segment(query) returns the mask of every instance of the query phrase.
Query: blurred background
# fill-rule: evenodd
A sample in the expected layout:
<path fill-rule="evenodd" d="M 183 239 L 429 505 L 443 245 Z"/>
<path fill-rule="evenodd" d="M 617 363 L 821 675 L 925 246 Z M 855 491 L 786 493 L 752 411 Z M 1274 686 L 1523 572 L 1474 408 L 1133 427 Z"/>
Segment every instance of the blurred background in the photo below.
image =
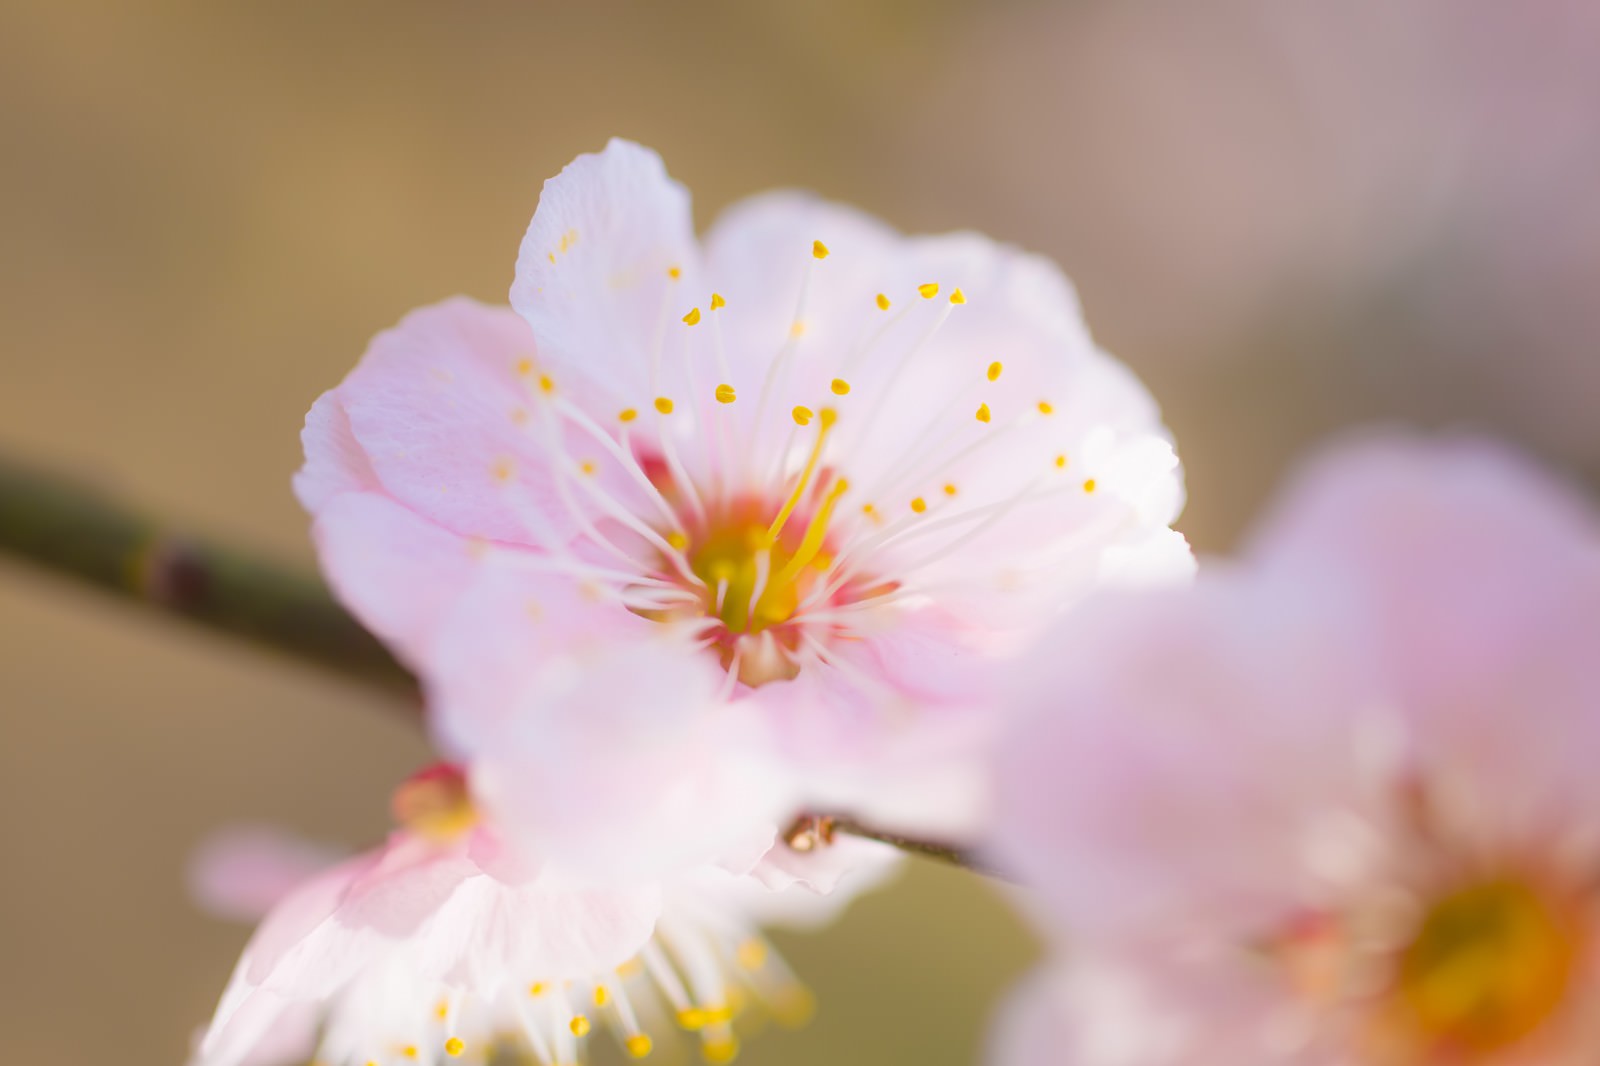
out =
<path fill-rule="evenodd" d="M 305 519 L 288 493 L 305 408 L 355 362 L 370 335 L 416 305 L 458 292 L 504 300 L 518 243 L 544 179 L 615 133 L 655 146 L 693 191 L 702 227 L 730 200 L 775 185 L 809 186 L 918 232 L 974 227 L 1055 256 L 1079 284 L 1091 325 L 1161 399 L 1188 469 L 1191 503 L 1181 525 L 1200 550 L 1226 550 L 1295 457 L 1329 432 L 1379 419 L 1493 430 L 1592 482 L 1600 462 L 1600 6 L 1589 0 L 1341 0 L 1340 4 L 1102 0 L 826 0 L 803 4 L 657 2 L 104 4 L 25 0 L 0 8 L 0 451 L 92 480 L 177 521 L 309 566 Z M 385 831 L 388 788 L 427 758 L 416 731 L 368 692 L 131 610 L 0 560 L 0 1026 L 17 1061 L 172 1066 L 210 1010 L 248 930 L 201 916 L 182 895 L 185 856 L 209 831 L 237 821 L 279 823 L 326 841 L 359 847 Z M 811 1028 L 746 1046 L 755 1065 L 974 1062 L 992 1002 L 1032 956 L 1031 940 L 989 885 L 921 865 L 824 934 L 781 941 L 823 1002 Z"/>

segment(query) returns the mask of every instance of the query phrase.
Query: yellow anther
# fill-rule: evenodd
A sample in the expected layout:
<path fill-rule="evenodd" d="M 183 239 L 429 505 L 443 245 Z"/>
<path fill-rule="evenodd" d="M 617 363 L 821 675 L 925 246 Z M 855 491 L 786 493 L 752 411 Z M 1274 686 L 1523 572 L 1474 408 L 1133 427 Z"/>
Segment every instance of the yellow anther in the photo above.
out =
<path fill-rule="evenodd" d="M 1055 466 L 1059 469 L 1065 469 L 1069 460 L 1065 454 L 1058 454 L 1054 460 Z"/>
<path fill-rule="evenodd" d="M 875 510 L 875 505 L 869 502 L 863 505 L 862 510 L 863 514 L 870 515 L 874 514 Z"/>
<path fill-rule="evenodd" d="M 930 282 L 918 286 L 918 291 L 921 296 L 926 299 L 931 299 L 938 295 L 940 287 L 938 283 Z"/>
<path fill-rule="evenodd" d="M 991 412 L 989 407 L 986 403 L 980 405 L 976 412 L 975 416 L 978 421 L 985 423 L 989 423 L 992 418 Z"/>
<path fill-rule="evenodd" d="M 730 1034 L 705 1041 L 702 1046 L 702 1056 L 705 1061 L 712 1064 L 724 1064 L 732 1062 L 737 1057 L 739 1050 L 739 1044 L 736 1038 Z"/>
<path fill-rule="evenodd" d="M 548 986 L 542 982 L 535 982 L 530 985 L 528 990 L 531 997 L 536 997 L 542 996 L 548 990 Z"/>
<path fill-rule="evenodd" d="M 812 411 L 808 408 L 804 406 L 795 406 L 792 411 L 792 417 L 796 424 L 800 426 L 804 426 L 808 425 L 814 416 Z"/>
<path fill-rule="evenodd" d="M 533 372 L 535 364 L 531 358 L 525 357 L 518 359 L 515 365 L 516 373 L 522 376 L 528 376 Z"/>
<path fill-rule="evenodd" d="M 1003 369 L 1003 364 L 999 361 L 994 361 L 987 367 L 987 379 L 991 382 L 998 380 L 1002 373 Z"/>
<path fill-rule="evenodd" d="M 548 395 L 555 391 L 555 384 L 552 378 L 547 374 L 542 374 L 539 379 L 538 384 L 540 391 Z"/>
<path fill-rule="evenodd" d="M 836 410 L 831 407 L 822 407 L 819 411 L 818 416 L 821 423 L 824 428 L 829 428 L 837 422 L 838 415 Z"/>
<path fill-rule="evenodd" d="M 736 399 L 736 391 L 733 386 L 726 384 L 719 384 L 715 390 L 715 397 L 719 403 L 726 404 L 732 404 Z"/>
<path fill-rule="evenodd" d="M 679 1010 L 676 1015 L 676 1019 L 681 1028 L 691 1031 L 699 1030 L 709 1023 L 709 1015 L 703 1008 L 695 1007 L 690 1007 Z"/>
<path fill-rule="evenodd" d="M 683 317 L 682 321 L 687 325 L 691 327 L 698 324 L 701 318 L 701 313 L 699 308 L 695 307 Z"/>
<path fill-rule="evenodd" d="M 465 1051 L 465 1044 L 463 1040 L 458 1037 L 451 1037 L 446 1042 L 444 1046 L 447 1055 L 451 1057 L 458 1057 Z"/>
<path fill-rule="evenodd" d="M 737 949 L 737 958 L 740 965 L 749 970 L 758 970 L 765 964 L 767 957 L 767 946 L 761 939 L 751 938 L 742 942 Z"/>
<path fill-rule="evenodd" d="M 419 1049 L 414 1045 L 407 1045 L 403 1047 L 401 1052 L 404 1057 L 410 1059 L 417 1059 L 419 1055 Z"/>
<path fill-rule="evenodd" d="M 585 459 L 580 464 L 580 470 L 583 474 L 591 476 L 595 474 L 597 470 L 597 466 L 594 460 Z"/>
<path fill-rule="evenodd" d="M 837 395 L 842 396 L 846 395 L 850 392 L 851 388 L 850 384 L 842 378 L 836 378 L 832 380 L 830 387 L 832 392 Z"/>
<path fill-rule="evenodd" d="M 503 457 L 496 460 L 491 468 L 491 473 L 495 480 L 503 484 L 511 481 L 514 477 L 516 472 L 514 463 L 508 458 Z"/>
<path fill-rule="evenodd" d="M 1054 408 L 1048 401 L 1039 401 L 1037 408 L 1040 413 L 1047 416 L 1053 413 Z"/>
<path fill-rule="evenodd" d="M 449 1005 L 448 1001 L 440 1001 L 435 1008 L 435 1015 L 438 1020 L 442 1021 L 448 1019 L 449 1009 Z"/>
<path fill-rule="evenodd" d="M 615 968 L 615 972 L 620 976 L 626 978 L 635 976 L 642 972 L 644 967 L 642 962 L 638 957 L 634 957 L 619 965 Z"/>
<path fill-rule="evenodd" d="M 629 407 L 620 411 L 617 417 L 620 422 L 627 423 L 636 419 L 638 415 L 637 409 Z"/>
<path fill-rule="evenodd" d="M 674 409 L 673 401 L 669 398 L 665 397 L 657 397 L 654 401 L 654 406 L 657 411 L 663 415 L 667 415 L 672 413 Z"/>
<path fill-rule="evenodd" d="M 957 486 L 952 483 L 948 483 L 943 486 L 943 490 L 946 495 L 953 497 L 957 495 L 958 491 Z"/>
<path fill-rule="evenodd" d="M 1082 486 L 1085 493 L 1093 493 L 1096 489 L 1096 481 L 1092 477 L 1084 481 Z"/>
<path fill-rule="evenodd" d="M 966 303 L 966 298 L 963 291 L 958 287 L 952 291 L 949 298 L 949 302 L 953 305 L 961 305 Z"/>
<path fill-rule="evenodd" d="M 798 339 L 804 336 L 807 328 L 804 320 L 796 319 L 791 325 L 789 333 L 791 338 Z"/>
<path fill-rule="evenodd" d="M 891 306 L 891 301 L 885 294 L 879 293 L 876 297 L 875 301 L 878 308 L 883 311 L 889 310 Z"/>
<path fill-rule="evenodd" d="M 726 305 L 724 297 L 717 293 L 712 293 L 709 304 L 710 309 L 713 311 L 720 309 Z"/>
<path fill-rule="evenodd" d="M 625 1047 L 629 1055 L 634 1058 L 644 1058 L 651 1053 L 653 1046 L 651 1038 L 647 1034 L 639 1033 L 625 1038 Z"/>
<path fill-rule="evenodd" d="M 554 251 L 547 253 L 548 260 L 553 266 L 557 261 L 556 255 Z"/>
<path fill-rule="evenodd" d="M 669 279 L 676 281 L 681 279 L 682 275 L 682 269 L 675 265 L 668 268 L 667 273 Z"/>
<path fill-rule="evenodd" d="M 913 512 L 920 514 L 925 512 L 927 509 L 926 501 L 921 497 L 916 497 L 911 501 L 910 506 Z"/>
<path fill-rule="evenodd" d="M 829 255 L 829 250 L 825 244 L 819 240 L 814 240 L 813 244 L 812 253 L 815 258 L 819 260 L 824 259 Z"/>
<path fill-rule="evenodd" d="M 573 1035 L 577 1037 L 582 1037 L 589 1033 L 591 1029 L 591 1024 L 588 1018 L 583 1015 L 575 1015 L 569 1023 L 569 1028 Z"/>
<path fill-rule="evenodd" d="M 688 547 L 689 539 L 687 535 L 681 531 L 675 531 L 669 533 L 666 538 L 667 542 L 676 550 L 681 551 Z"/>

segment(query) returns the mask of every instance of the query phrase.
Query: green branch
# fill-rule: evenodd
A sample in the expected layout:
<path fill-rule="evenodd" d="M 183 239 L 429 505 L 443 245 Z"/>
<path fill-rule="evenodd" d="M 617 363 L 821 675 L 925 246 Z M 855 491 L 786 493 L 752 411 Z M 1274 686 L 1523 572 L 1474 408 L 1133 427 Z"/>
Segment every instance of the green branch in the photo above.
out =
<path fill-rule="evenodd" d="M 322 583 L 313 577 L 178 531 L 90 489 L 0 460 L 0 550 L 159 612 L 172 615 L 404 695 L 408 707 L 419 707 L 416 682 L 382 645 L 335 603 Z"/>
<path fill-rule="evenodd" d="M 181 532 L 90 489 L 0 459 L 0 551 L 164 614 L 174 616 L 397 694 L 413 716 L 422 708 L 418 683 L 379 642 L 336 603 L 319 579 Z M 802 851 L 829 844 L 836 832 L 871 839 L 938 861 L 991 874 L 963 848 L 882 831 L 844 815 L 809 815 L 797 820 L 784 835 L 788 845 Z"/>

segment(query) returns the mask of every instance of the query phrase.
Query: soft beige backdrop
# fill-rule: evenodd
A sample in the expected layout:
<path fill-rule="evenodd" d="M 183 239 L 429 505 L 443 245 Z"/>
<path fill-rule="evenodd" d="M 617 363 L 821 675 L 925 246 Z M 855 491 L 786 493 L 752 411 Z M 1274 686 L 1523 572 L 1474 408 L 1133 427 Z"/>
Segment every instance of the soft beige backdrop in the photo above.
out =
<path fill-rule="evenodd" d="M 1358 215 L 1328 206 L 1371 201 L 1388 157 L 1365 160 L 1356 189 L 1337 164 L 1350 154 L 1273 34 L 1238 30 L 1262 5 L 1219 3 L 1214 21 L 1181 4 L 896 2 L 756 3 L 91 3 L 26 0 L 0 13 L 0 449 L 97 480 L 179 520 L 309 565 L 304 520 L 287 491 L 303 410 L 353 363 L 368 337 L 415 305 L 458 292 L 500 300 L 542 179 L 615 133 L 653 144 L 694 191 L 701 224 L 732 198 L 778 184 L 810 186 L 915 229 L 983 228 L 1058 256 L 1080 284 L 1092 324 L 1162 398 L 1191 472 L 1186 532 L 1204 549 L 1225 548 L 1302 446 L 1331 429 L 1381 416 L 1490 425 L 1577 466 L 1600 458 L 1587 404 L 1598 378 L 1589 323 L 1527 335 L 1525 306 L 1460 327 L 1452 270 L 1503 254 L 1487 237 L 1438 259 L 1436 230 L 1395 247 L 1395 227 L 1439 199 Z M 384 831 L 387 788 L 427 757 L 415 732 L 364 692 L 0 563 L 0 1032 L 19 1063 L 172 1065 L 211 1006 L 246 931 L 199 916 L 180 891 L 184 856 L 208 831 L 235 821 L 273 822 L 354 846 Z M 923 867 L 821 936 L 783 939 L 787 954 L 820 992 L 823 1012 L 807 1032 L 752 1043 L 753 1064 L 971 1063 L 993 1000 L 1032 954 L 1028 936 L 994 893 L 973 878 Z M 1560 262 L 1569 287 L 1590 284 L 1596 241 Z M 1386 299 L 1421 278 L 1433 303 Z M 1331 52 L 1333 69 L 1360 72 L 1364 54 Z"/>

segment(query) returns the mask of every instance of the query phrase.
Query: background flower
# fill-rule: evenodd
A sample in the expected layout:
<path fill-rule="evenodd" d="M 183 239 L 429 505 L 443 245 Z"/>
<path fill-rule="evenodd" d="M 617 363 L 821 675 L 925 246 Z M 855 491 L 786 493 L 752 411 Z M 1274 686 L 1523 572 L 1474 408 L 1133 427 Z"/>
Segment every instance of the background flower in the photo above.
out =
<path fill-rule="evenodd" d="M 1086 957 L 1079 970 L 1041 979 L 1031 1008 L 1054 1017 L 1057 1033 L 1073 1031 L 1074 1001 L 1112 980 L 1141 986 L 1166 1045 L 1149 1062 L 1246 1060 L 1309 1063 L 1578 1062 L 1592 1046 L 1597 959 L 1595 779 L 1585 754 L 1600 728 L 1600 681 L 1588 643 L 1600 622 L 1600 521 L 1580 500 L 1523 461 L 1481 444 L 1380 440 L 1336 450 L 1310 468 L 1237 566 L 1212 568 L 1192 590 L 1108 604 L 1096 623 L 1059 632 L 1018 685 L 1028 711 L 1001 760 L 998 835 L 1010 864 L 1038 889 L 1044 922 Z M 1120 1061 L 1083 1050 L 1078 1062 Z"/>

